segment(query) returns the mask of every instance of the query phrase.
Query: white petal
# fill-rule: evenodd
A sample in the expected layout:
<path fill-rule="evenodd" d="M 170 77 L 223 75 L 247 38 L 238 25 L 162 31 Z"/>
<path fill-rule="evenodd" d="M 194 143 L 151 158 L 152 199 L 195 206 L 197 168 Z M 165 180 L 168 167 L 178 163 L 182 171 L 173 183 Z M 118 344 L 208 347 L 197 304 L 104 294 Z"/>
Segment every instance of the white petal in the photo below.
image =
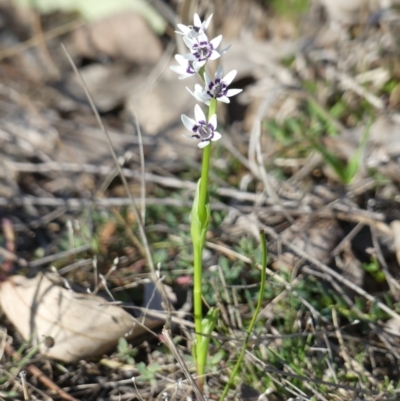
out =
<path fill-rule="evenodd" d="M 208 105 L 210 104 L 210 101 L 212 98 L 208 93 L 204 91 L 204 93 L 203 91 L 201 95 L 202 99 L 202 103 L 203 102 Z"/>
<path fill-rule="evenodd" d="M 223 75 L 223 68 L 221 64 L 220 64 L 217 69 L 217 70 L 215 74 L 215 78 L 218 79 L 218 78 L 221 79 Z M 225 79 L 224 77 L 224 81 L 225 83 Z"/>
<path fill-rule="evenodd" d="M 205 92 L 198 93 L 198 96 L 196 98 L 200 101 L 204 103 L 208 106 L 209 106 L 211 97 Z"/>
<path fill-rule="evenodd" d="M 197 60 L 196 56 L 195 56 L 191 53 L 187 53 L 182 56 L 183 58 L 186 62 L 187 64 L 187 61 L 193 61 Z"/>
<path fill-rule="evenodd" d="M 203 30 L 205 31 L 208 27 L 212 18 L 213 14 L 211 14 L 203 24 Z"/>
<path fill-rule="evenodd" d="M 201 60 L 203 61 L 194 61 L 193 66 L 193 68 L 197 71 L 199 71 L 201 67 L 202 67 L 206 64 L 206 60 Z"/>
<path fill-rule="evenodd" d="M 227 96 L 230 97 L 234 96 L 243 91 L 243 89 L 229 89 L 227 92 Z"/>
<path fill-rule="evenodd" d="M 219 51 L 221 55 L 222 55 L 228 51 L 230 49 L 231 45 L 228 45 L 227 47 Z"/>
<path fill-rule="evenodd" d="M 196 43 L 196 42 L 187 36 L 185 36 L 184 35 L 183 40 L 186 46 L 190 49 L 192 49 L 194 44 Z"/>
<path fill-rule="evenodd" d="M 177 78 L 180 80 L 182 80 L 192 76 L 194 74 L 188 74 L 186 73 L 181 75 Z"/>
<path fill-rule="evenodd" d="M 195 84 L 195 92 L 203 92 L 203 87 L 199 84 Z"/>
<path fill-rule="evenodd" d="M 191 61 L 196 60 L 195 56 L 192 55 L 192 53 L 188 53 L 183 55 L 177 54 L 176 53 L 175 58 L 178 63 L 186 69 L 188 65 L 188 62 Z"/>
<path fill-rule="evenodd" d="M 217 100 L 225 103 L 230 103 L 230 101 L 228 97 L 226 96 L 220 96 L 222 97 L 218 97 Z"/>
<path fill-rule="evenodd" d="M 189 88 L 186 88 L 197 101 L 198 99 L 198 101 L 206 103 L 206 99 L 204 99 L 203 95 L 202 97 L 202 92 L 199 92 L 195 90 L 193 93 Z"/>
<path fill-rule="evenodd" d="M 201 121 L 206 121 L 205 115 L 204 114 L 201 108 L 197 103 L 194 110 L 195 114 L 195 117 L 198 124 Z"/>
<path fill-rule="evenodd" d="M 210 143 L 210 141 L 203 141 L 199 143 L 198 146 L 199 148 L 203 148 L 209 145 Z"/>
<path fill-rule="evenodd" d="M 186 88 L 191 95 L 196 98 L 196 94 L 193 92 L 187 87 Z"/>
<path fill-rule="evenodd" d="M 223 78 L 223 82 L 228 86 L 231 84 L 235 77 L 237 73 L 237 71 L 236 70 L 232 70 Z"/>
<path fill-rule="evenodd" d="M 186 61 L 182 55 L 178 54 L 176 54 L 175 57 L 176 61 L 180 64 L 186 63 Z"/>
<path fill-rule="evenodd" d="M 190 118 L 185 115 L 181 115 L 181 119 L 184 125 L 189 131 L 193 131 L 193 127 L 197 126 L 197 122 Z"/>
<path fill-rule="evenodd" d="M 207 73 L 205 71 L 204 76 L 205 84 L 207 89 L 209 88 L 209 84 L 212 82 L 211 79 Z"/>
<path fill-rule="evenodd" d="M 214 60 L 220 57 L 220 55 L 217 51 L 213 50 L 215 51 L 212 51 L 211 56 L 210 55 L 209 60 Z"/>
<path fill-rule="evenodd" d="M 213 135 L 212 141 L 216 141 L 220 139 L 221 138 L 221 134 L 217 132 L 214 132 L 214 137 Z"/>
<path fill-rule="evenodd" d="M 201 24 L 201 20 L 198 14 L 196 12 L 194 15 L 194 26 L 199 27 L 201 27 L 202 23 Z"/>
<path fill-rule="evenodd" d="M 170 69 L 174 72 L 179 74 L 183 74 L 187 71 L 186 70 L 184 67 L 180 66 L 170 66 Z"/>
<path fill-rule="evenodd" d="M 180 30 L 182 32 L 177 32 L 175 33 L 182 34 L 186 35 L 190 33 L 191 29 L 185 25 L 181 24 L 177 24 L 177 26 Z"/>
<path fill-rule="evenodd" d="M 211 124 L 213 126 L 214 130 L 217 128 L 217 115 L 215 114 L 211 116 L 209 120 L 209 124 Z"/>
<path fill-rule="evenodd" d="M 203 32 L 201 32 L 197 38 L 198 42 L 208 42 L 208 38 L 206 34 Z"/>
<path fill-rule="evenodd" d="M 220 44 L 222 39 L 222 35 L 220 35 L 209 42 L 213 45 L 214 49 L 217 49 Z"/>

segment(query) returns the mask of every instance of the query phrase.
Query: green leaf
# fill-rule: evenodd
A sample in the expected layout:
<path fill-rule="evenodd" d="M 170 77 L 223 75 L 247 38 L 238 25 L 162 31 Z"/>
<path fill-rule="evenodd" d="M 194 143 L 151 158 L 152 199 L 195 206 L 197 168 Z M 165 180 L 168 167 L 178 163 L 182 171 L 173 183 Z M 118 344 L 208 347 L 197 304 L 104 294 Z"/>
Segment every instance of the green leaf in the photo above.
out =
<path fill-rule="evenodd" d="M 332 167 L 339 178 L 342 182 L 346 183 L 347 178 L 346 173 L 346 168 L 340 159 L 322 145 L 315 140 L 309 136 L 309 140 L 313 148 L 319 152 L 323 157 L 326 163 L 327 163 Z"/>
<path fill-rule="evenodd" d="M 207 313 L 207 314 L 202 321 L 202 335 L 200 343 L 196 345 L 195 349 L 196 355 L 196 359 L 198 362 L 198 366 L 205 367 L 208 354 L 208 350 L 212 332 L 214 329 L 218 319 L 219 311 L 215 308 L 211 308 Z"/>
<path fill-rule="evenodd" d="M 122 353 L 126 352 L 129 348 L 129 345 L 126 339 L 122 337 L 121 337 L 118 342 L 118 352 Z"/>
<path fill-rule="evenodd" d="M 367 129 L 366 130 L 363 135 L 361 142 L 353 156 L 349 161 L 347 166 L 345 172 L 346 183 L 350 183 L 356 174 L 358 170 L 361 158 L 362 152 L 364 149 L 367 143 L 369 135 L 370 127 L 372 125 L 368 125 Z"/>

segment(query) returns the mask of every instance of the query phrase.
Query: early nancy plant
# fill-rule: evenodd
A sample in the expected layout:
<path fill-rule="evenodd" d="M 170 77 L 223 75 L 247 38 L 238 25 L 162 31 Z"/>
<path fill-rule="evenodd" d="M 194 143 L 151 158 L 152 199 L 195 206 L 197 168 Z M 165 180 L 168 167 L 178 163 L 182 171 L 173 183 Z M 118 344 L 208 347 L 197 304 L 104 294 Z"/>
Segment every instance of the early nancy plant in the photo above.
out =
<path fill-rule="evenodd" d="M 210 205 L 208 197 L 208 182 L 211 151 L 211 143 L 220 139 L 221 135 L 217 130 L 217 101 L 229 103 L 229 98 L 239 93 L 242 89 L 228 89 L 237 72 L 233 70 L 224 76 L 222 65 L 217 68 L 213 80 L 206 71 L 206 67 L 209 61 L 218 59 L 229 49 L 218 50 L 222 39 L 221 35 L 209 41 L 206 31 L 212 18 L 212 14 L 206 21 L 201 21 L 199 14 L 194 14 L 194 25 L 190 26 L 179 24 L 177 33 L 183 35 L 183 41 L 190 51 L 186 54 L 174 56 L 179 65 L 170 67 L 173 71 L 179 74 L 179 79 L 183 79 L 197 75 L 204 81 L 202 85 L 196 84 L 193 91 L 188 88 L 189 92 L 202 104 L 206 106 L 207 114 L 197 103 L 194 109 L 194 119 L 185 115 L 181 116 L 184 126 L 192 133 L 188 137 L 199 141 L 197 146 L 203 150 L 201 176 L 197 185 L 197 189 L 191 213 L 191 233 L 194 255 L 194 315 L 196 335 L 193 351 L 200 383 L 204 374 L 210 336 L 217 319 L 217 310 L 211 308 L 203 320 L 202 305 L 202 256 L 205 240 L 210 218 Z"/>

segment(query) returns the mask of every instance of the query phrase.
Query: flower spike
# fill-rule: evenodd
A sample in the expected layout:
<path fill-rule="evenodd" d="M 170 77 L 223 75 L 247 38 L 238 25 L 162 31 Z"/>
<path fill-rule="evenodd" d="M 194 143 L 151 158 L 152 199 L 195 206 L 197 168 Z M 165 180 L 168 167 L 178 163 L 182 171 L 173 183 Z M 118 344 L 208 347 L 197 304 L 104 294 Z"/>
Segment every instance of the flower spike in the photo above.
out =
<path fill-rule="evenodd" d="M 217 117 L 215 114 L 211 116 L 208 123 L 204 114 L 199 105 L 196 105 L 194 110 L 196 121 L 184 115 L 181 116 L 182 121 L 185 126 L 188 130 L 194 133 L 188 137 L 202 140 L 198 144 L 198 148 L 203 148 L 209 145 L 210 141 L 216 141 L 221 138 L 221 134 L 215 131 L 217 127 Z"/>
<path fill-rule="evenodd" d="M 180 32 L 178 31 L 174 31 L 177 33 L 190 38 L 196 38 L 201 35 L 204 34 L 210 23 L 212 17 L 212 13 L 206 20 L 202 22 L 198 14 L 194 14 L 194 24 L 192 25 L 188 25 L 188 26 L 181 24 L 177 24 L 177 26 L 180 30 Z"/>

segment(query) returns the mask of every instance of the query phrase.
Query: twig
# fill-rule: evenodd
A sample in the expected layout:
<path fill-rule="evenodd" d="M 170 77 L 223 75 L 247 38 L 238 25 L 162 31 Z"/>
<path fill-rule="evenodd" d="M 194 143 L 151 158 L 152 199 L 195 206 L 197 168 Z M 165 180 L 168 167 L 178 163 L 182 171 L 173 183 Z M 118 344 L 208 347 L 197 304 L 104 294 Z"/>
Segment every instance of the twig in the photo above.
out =
<path fill-rule="evenodd" d="M 357 293 L 371 302 L 376 304 L 380 309 L 388 314 L 395 319 L 400 322 L 400 315 L 395 312 L 376 298 L 368 293 L 364 290 L 349 280 L 345 278 L 325 264 L 321 262 L 317 259 L 310 255 L 305 251 L 294 245 L 289 241 L 282 239 L 274 230 L 267 226 L 260 224 L 263 229 L 276 240 L 280 239 L 284 245 L 293 251 L 294 253 L 310 262 L 323 272 Z"/>
<path fill-rule="evenodd" d="M 20 374 L 21 383 L 23 390 L 24 400 L 26 401 L 30 401 L 30 396 L 28 391 L 26 377 L 26 373 L 25 371 L 21 371 Z"/>
<path fill-rule="evenodd" d="M 187 379 L 191 385 L 197 397 L 197 400 L 201 401 L 205 401 L 205 400 L 198 387 L 195 381 L 189 371 L 184 360 L 180 354 L 173 341 L 170 334 L 170 331 L 164 328 L 162 331 L 163 336 L 166 340 L 167 344 L 171 351 L 174 355 L 180 366 Z"/>
<path fill-rule="evenodd" d="M 356 82 L 353 78 L 346 74 L 336 71 L 336 75 L 342 85 L 343 89 L 347 89 L 352 91 L 361 97 L 362 97 L 374 107 L 381 111 L 385 106 L 383 100 L 373 94 L 369 92 L 361 85 Z"/>
<path fill-rule="evenodd" d="M 25 259 L 21 258 L 20 258 L 15 254 L 2 247 L 0 247 L 0 254 L 5 258 L 14 262 L 15 262 L 22 267 L 26 267 L 28 264 L 28 263 Z"/>
<path fill-rule="evenodd" d="M 64 258 L 81 253 L 88 251 L 91 249 L 91 245 L 87 244 L 80 247 L 75 248 L 52 255 L 47 256 L 42 258 L 28 263 L 28 267 L 33 267 L 40 266 L 45 264 L 50 263 L 56 260 Z"/>
<path fill-rule="evenodd" d="M 32 364 L 28 364 L 25 368 L 29 373 L 41 382 L 51 390 L 55 392 L 62 398 L 67 401 L 78 401 L 77 399 L 67 393 L 62 389 L 48 377 L 38 368 Z M 10 344 L 6 344 L 5 348 L 5 352 L 17 360 L 21 360 L 21 355 L 18 354 Z"/>
<path fill-rule="evenodd" d="M 270 182 L 269 176 L 266 170 L 263 156 L 261 148 L 261 129 L 262 119 L 265 112 L 272 104 L 272 103 L 283 90 L 282 86 L 279 86 L 264 99 L 259 108 L 253 124 L 248 152 L 249 166 L 253 175 L 259 178 L 263 183 L 265 192 L 274 203 L 282 207 L 282 210 L 285 217 L 290 223 L 294 222 L 293 218 L 285 211 L 282 202 L 272 186 Z"/>
<path fill-rule="evenodd" d="M 81 173 L 87 173 L 103 175 L 108 175 L 114 171 L 113 168 L 105 166 L 97 166 L 89 164 L 65 163 L 54 162 L 36 163 L 20 163 L 7 161 L 7 166 L 14 171 L 25 172 L 38 172 L 45 173 L 63 171 Z M 185 181 L 171 177 L 166 177 L 150 173 L 145 173 L 144 176 L 146 182 L 151 182 L 165 186 L 165 187 L 190 189 L 194 191 L 196 190 L 196 184 L 190 181 Z M 257 194 L 241 191 L 231 188 L 225 188 L 221 187 L 216 190 L 218 195 L 229 197 L 239 200 L 256 202 L 260 196 Z M 126 178 L 135 178 L 140 179 L 142 175 L 140 172 L 130 169 L 122 168 L 118 162 L 118 173 L 123 173 Z"/>

